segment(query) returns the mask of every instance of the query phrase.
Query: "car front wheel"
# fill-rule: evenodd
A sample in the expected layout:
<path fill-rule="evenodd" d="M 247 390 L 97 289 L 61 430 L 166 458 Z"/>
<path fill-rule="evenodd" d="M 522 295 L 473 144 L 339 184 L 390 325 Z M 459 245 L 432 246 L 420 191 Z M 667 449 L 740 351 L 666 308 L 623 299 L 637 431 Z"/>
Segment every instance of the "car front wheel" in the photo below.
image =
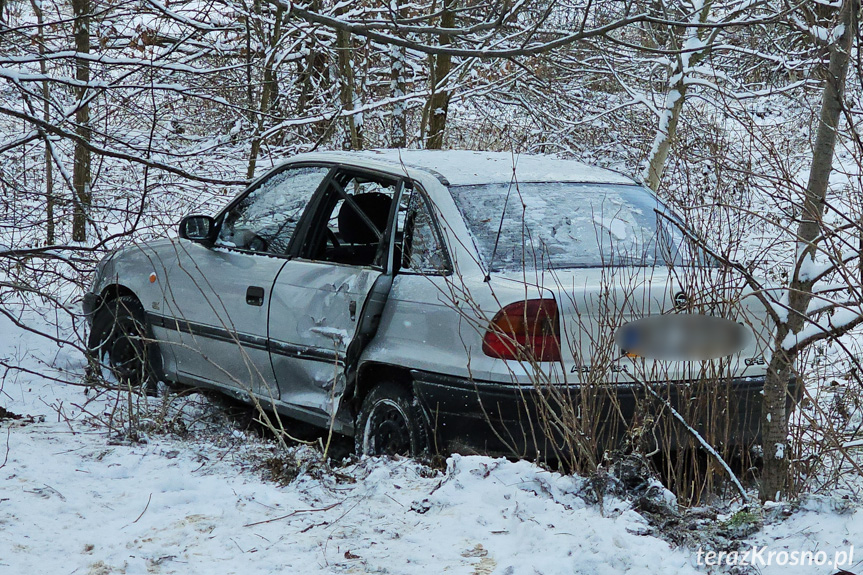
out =
<path fill-rule="evenodd" d="M 418 456 L 427 449 L 427 438 L 421 410 L 414 402 L 411 394 L 401 386 L 390 383 L 384 383 L 375 387 L 365 398 L 356 420 L 355 435 L 355 446 L 357 455 L 379 456 L 386 455 Z"/>
<path fill-rule="evenodd" d="M 133 296 L 122 296 L 102 304 L 100 309 L 96 312 L 88 342 L 88 350 L 92 365 L 100 367 L 102 377 L 114 378 L 123 387 L 130 386 L 136 389 L 141 389 L 151 394 L 155 393 L 158 377 L 153 367 L 153 360 L 158 357 L 158 348 L 149 335 L 149 331 L 141 304 Z"/>

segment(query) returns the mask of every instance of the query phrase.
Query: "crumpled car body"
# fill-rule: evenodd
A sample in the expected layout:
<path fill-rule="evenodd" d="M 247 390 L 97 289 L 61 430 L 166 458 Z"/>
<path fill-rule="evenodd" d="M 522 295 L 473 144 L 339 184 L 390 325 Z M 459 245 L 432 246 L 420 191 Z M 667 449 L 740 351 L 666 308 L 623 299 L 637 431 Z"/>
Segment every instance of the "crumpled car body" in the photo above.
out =
<path fill-rule="evenodd" d="M 180 236 L 124 247 L 101 262 L 83 307 L 90 317 L 119 294 L 137 299 L 158 349 L 157 370 L 164 380 L 216 389 L 308 423 L 353 436 L 362 399 L 382 380 L 405 388 L 423 419 L 431 449 L 463 444 L 491 452 L 550 456 L 568 443 L 562 437 L 578 428 L 577 434 L 605 444 L 617 441 L 636 420 L 657 425 L 652 411 L 668 419 L 676 410 L 694 431 L 710 426 L 689 408 L 703 396 L 714 396 L 726 425 L 711 432 L 719 443 L 757 440 L 760 400 L 771 334 L 764 309 L 741 280 L 717 264 L 698 246 L 679 219 L 644 187 L 615 172 L 549 157 L 475 152 L 390 150 L 352 153 L 324 152 L 297 156 L 260 177 L 215 217 L 184 220 Z M 618 327 L 647 316 L 682 313 L 726 317 L 749 330 L 744 349 L 714 360 L 661 360 L 628 353 L 613 340 Z M 661 403 L 644 386 L 661 391 Z"/>

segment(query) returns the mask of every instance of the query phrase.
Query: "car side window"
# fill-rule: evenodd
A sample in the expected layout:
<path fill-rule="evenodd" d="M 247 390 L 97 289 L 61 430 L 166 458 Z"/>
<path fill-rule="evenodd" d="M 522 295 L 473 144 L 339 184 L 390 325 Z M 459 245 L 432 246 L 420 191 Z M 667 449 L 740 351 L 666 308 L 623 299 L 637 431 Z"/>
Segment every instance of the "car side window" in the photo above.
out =
<path fill-rule="evenodd" d="M 398 180 L 361 173 L 346 172 L 333 177 L 323 198 L 320 211 L 315 220 L 303 251 L 304 257 L 314 260 L 361 266 L 382 266 L 387 252 L 385 239 L 391 206 L 398 188 Z"/>
<path fill-rule="evenodd" d="M 301 167 L 291 168 L 275 173 L 233 207 L 224 217 L 217 240 L 217 245 L 251 251 L 281 255 L 286 254 L 290 242 L 299 220 L 312 196 L 331 169 L 326 167 Z"/>
<path fill-rule="evenodd" d="M 410 194 L 403 220 L 400 226 L 403 230 L 401 254 L 401 269 L 429 275 L 445 275 L 449 270 L 449 264 L 445 249 L 441 241 L 426 199 L 419 190 L 415 189 Z"/>

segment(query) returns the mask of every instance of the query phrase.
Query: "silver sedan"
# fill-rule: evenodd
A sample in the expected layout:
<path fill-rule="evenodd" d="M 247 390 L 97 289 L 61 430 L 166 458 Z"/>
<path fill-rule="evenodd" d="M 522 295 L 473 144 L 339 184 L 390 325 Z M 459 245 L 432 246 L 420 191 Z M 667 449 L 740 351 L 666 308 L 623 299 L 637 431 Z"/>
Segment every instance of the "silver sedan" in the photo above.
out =
<path fill-rule="evenodd" d="M 705 422 L 685 413 L 718 362 L 728 424 L 721 441 L 756 439 L 769 331 L 763 308 L 693 240 L 678 218 L 642 186 L 615 172 L 542 156 L 460 151 L 390 151 L 298 155 L 255 181 L 216 216 L 194 215 L 181 220 L 178 237 L 129 246 L 110 255 L 100 265 L 83 305 L 92 325 L 89 344 L 93 358 L 119 377 L 143 387 L 158 380 L 217 389 L 270 410 L 355 438 L 360 454 L 414 454 L 464 443 L 486 451 L 551 456 L 568 446 L 567 434 L 606 443 L 621 434 L 661 385 L 674 383 L 657 411 L 690 417 L 689 427 L 702 429 Z M 739 348 L 707 357 L 650 357 L 622 348 L 617 328 L 648 316 L 698 313 L 724 317 L 747 328 Z M 717 292 L 718 283 L 738 289 L 733 297 Z"/>

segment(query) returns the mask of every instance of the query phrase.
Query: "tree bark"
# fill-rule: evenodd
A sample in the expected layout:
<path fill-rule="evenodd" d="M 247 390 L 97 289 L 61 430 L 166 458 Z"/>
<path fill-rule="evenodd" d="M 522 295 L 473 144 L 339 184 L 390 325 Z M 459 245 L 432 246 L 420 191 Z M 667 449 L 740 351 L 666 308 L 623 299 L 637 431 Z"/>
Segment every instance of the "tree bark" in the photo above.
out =
<path fill-rule="evenodd" d="M 252 18 L 252 9 L 243 2 L 243 6 L 246 11 L 244 26 L 245 28 L 245 61 L 246 83 L 246 92 L 247 106 L 249 110 L 249 121 L 254 123 L 255 117 L 253 110 L 254 105 L 253 70 L 252 43 L 251 44 L 252 32 L 251 20 Z"/>
<path fill-rule="evenodd" d="M 87 212 L 91 203 L 91 152 L 82 142 L 77 142 L 74 151 L 73 182 L 76 197 L 74 203 L 72 230 L 72 241 L 85 242 L 87 234 Z M 90 77 L 90 66 L 88 58 L 76 58 L 76 78 L 80 85 L 75 89 L 78 100 L 76 112 L 76 131 L 78 136 L 89 143 L 91 137 L 89 106 L 87 102 Z M 72 0 L 75 51 L 81 54 L 90 54 L 90 0 Z"/>
<path fill-rule="evenodd" d="M 666 94 L 665 99 L 653 145 L 650 151 L 644 176 L 653 192 L 658 190 L 662 175 L 671 147 L 674 142 L 681 113 L 685 101 L 687 89 L 686 80 L 687 69 L 698 62 L 704 56 L 704 50 L 699 52 L 679 53 L 677 57 L 677 62 L 669 76 L 669 83 Z M 705 2 L 696 17 L 698 23 L 706 23 L 710 12 L 711 2 Z M 699 30 L 695 29 L 690 33 L 699 37 Z M 673 34 L 669 31 L 668 38 L 673 38 Z M 680 50 L 682 46 L 675 46 L 675 49 Z"/>
<path fill-rule="evenodd" d="M 429 99 L 427 116 L 428 120 L 428 129 L 426 133 L 426 149 L 443 149 L 443 144 L 450 97 L 450 91 L 442 88 L 452 68 L 452 62 L 450 54 L 439 54 L 434 57 L 432 69 L 431 88 L 432 92 Z M 457 0 L 444 0 L 444 4 L 440 24 L 440 28 L 453 28 L 455 24 L 455 11 Z M 441 35 L 440 42 L 443 47 L 449 45 L 451 41 L 448 35 Z"/>
<path fill-rule="evenodd" d="M 253 179 L 255 172 L 257 159 L 261 146 L 265 115 L 269 110 L 275 93 L 277 93 L 278 87 L 273 65 L 277 51 L 277 47 L 281 41 L 281 26 L 284 13 L 283 5 L 277 5 L 274 28 L 270 43 L 270 50 L 266 56 L 263 83 L 258 116 L 250 152 L 250 157 L 247 172 L 247 179 Z"/>
<path fill-rule="evenodd" d="M 405 77 L 407 61 L 406 56 L 406 48 L 392 45 L 389 46 L 391 66 L 391 95 L 394 99 L 403 98 L 406 93 L 406 81 Z M 405 102 L 400 100 L 393 104 L 390 131 L 390 148 L 404 148 L 407 144 L 407 126 Z M 394 18 L 402 19 L 407 17 L 407 9 L 401 5 L 401 0 L 392 0 L 391 5 Z"/>
<path fill-rule="evenodd" d="M 31 0 L 31 4 L 37 19 L 37 34 L 38 50 L 40 58 L 40 71 L 43 77 L 42 84 L 43 119 L 46 123 L 50 122 L 50 86 L 47 76 L 47 63 L 44 58 L 45 52 L 44 18 L 40 3 L 35 0 Z M 50 148 L 46 140 L 45 145 L 45 166 L 46 218 L 46 245 L 52 245 L 56 243 L 54 214 L 53 173 L 53 160 Z"/>
<path fill-rule="evenodd" d="M 351 44 L 351 32 L 344 30 L 336 30 L 336 43 L 338 55 L 339 71 L 341 85 L 340 94 L 342 109 L 346 112 L 352 112 L 355 108 L 354 63 L 354 56 Z M 363 149 L 363 142 L 362 123 L 355 114 L 348 114 L 347 121 L 349 141 L 345 145 L 351 149 L 358 150 Z M 340 15 L 346 7 L 336 12 Z"/>
<path fill-rule="evenodd" d="M 818 238 L 822 233 L 824 204 L 829 181 L 837 138 L 837 131 L 842 111 L 850 54 L 856 29 L 856 16 L 860 0 L 844 0 L 834 32 L 842 31 L 831 45 L 828 68 L 823 92 L 820 118 L 797 236 L 798 253 L 796 269 L 789 286 L 788 320 L 777 327 L 775 344 L 765 383 L 761 425 L 764 454 L 764 466 L 760 490 L 761 501 L 779 500 L 787 495 L 789 486 L 788 431 L 786 412 L 787 388 L 796 356 L 782 349 L 783 340 L 791 333 L 799 333 L 804 326 L 807 308 L 812 297 L 813 281 L 807 277 L 800 278 L 801 263 L 807 258 L 814 259 Z"/>
<path fill-rule="evenodd" d="M 665 104 L 661 112 L 660 122 L 649 158 L 646 173 L 648 185 L 654 191 L 658 190 L 662 175 L 672 143 L 676 137 L 676 133 L 681 111 L 686 98 L 686 86 L 684 82 L 682 73 L 676 70 L 675 75 L 680 75 L 680 80 L 675 85 L 670 87 L 666 95 Z"/>

